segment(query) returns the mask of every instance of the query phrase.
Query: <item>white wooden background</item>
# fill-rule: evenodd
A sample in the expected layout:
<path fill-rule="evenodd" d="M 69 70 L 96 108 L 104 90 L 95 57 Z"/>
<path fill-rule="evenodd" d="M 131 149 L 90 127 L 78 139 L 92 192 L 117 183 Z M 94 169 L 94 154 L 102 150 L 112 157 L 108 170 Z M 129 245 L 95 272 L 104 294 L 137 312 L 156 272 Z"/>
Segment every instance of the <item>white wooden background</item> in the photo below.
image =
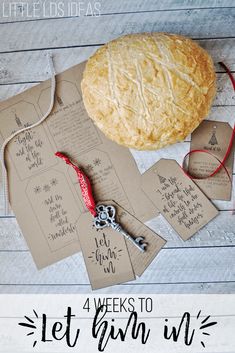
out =
<path fill-rule="evenodd" d="M 88 58 L 102 43 L 126 33 L 149 31 L 169 31 L 190 36 L 208 50 L 216 63 L 222 60 L 235 72 L 235 0 L 102 0 L 101 1 L 101 17 L 84 16 L 75 18 L 68 17 L 62 18 L 6 18 L 0 18 L 0 100 L 4 99 L 20 92 L 49 77 L 45 54 L 50 50 L 54 53 L 57 73 Z M 235 293 L 235 215 L 231 215 L 232 202 L 215 201 L 215 203 L 221 211 L 218 217 L 187 242 L 182 241 L 161 216 L 149 223 L 156 231 L 167 239 L 168 243 L 143 276 L 135 282 L 97 291 L 100 293 Z M 82 258 L 80 253 L 41 271 L 37 271 L 16 221 L 13 215 L 3 216 L 3 206 L 1 202 L 0 207 L 0 293 L 87 293 L 91 291 Z M 235 118 L 235 96 L 228 77 L 217 64 L 218 92 L 209 118 L 233 123 Z M 133 152 L 141 173 L 161 157 L 168 157 L 176 159 L 181 162 L 184 155 L 189 149 L 189 142 L 187 141 L 156 152 Z"/>

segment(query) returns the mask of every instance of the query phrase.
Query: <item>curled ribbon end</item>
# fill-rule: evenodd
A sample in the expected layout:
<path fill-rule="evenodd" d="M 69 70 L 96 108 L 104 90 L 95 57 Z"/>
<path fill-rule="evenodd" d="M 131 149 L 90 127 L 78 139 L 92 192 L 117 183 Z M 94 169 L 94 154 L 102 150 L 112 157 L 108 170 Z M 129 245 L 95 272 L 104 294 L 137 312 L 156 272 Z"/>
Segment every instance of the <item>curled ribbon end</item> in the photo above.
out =
<path fill-rule="evenodd" d="M 64 154 L 61 152 L 56 152 L 55 155 L 56 156 L 64 160 L 67 164 L 72 165 L 72 163 L 68 157 Z"/>
<path fill-rule="evenodd" d="M 55 155 L 56 156 L 60 158 L 62 158 L 64 155 L 60 152 L 56 152 Z"/>

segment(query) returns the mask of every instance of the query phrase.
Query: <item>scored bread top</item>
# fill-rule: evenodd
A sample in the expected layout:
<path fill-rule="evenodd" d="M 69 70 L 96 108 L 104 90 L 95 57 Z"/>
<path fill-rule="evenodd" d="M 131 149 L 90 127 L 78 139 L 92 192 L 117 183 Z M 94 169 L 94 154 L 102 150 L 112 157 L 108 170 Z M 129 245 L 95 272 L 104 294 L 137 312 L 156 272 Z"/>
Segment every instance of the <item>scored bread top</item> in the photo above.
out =
<path fill-rule="evenodd" d="M 188 38 L 179 35 L 163 33 L 142 33 L 127 35 L 114 40 L 101 47 L 89 58 L 84 71 L 81 85 L 84 103 L 89 116 L 93 119 L 95 123 L 108 138 L 124 146 L 141 150 L 155 150 L 182 140 L 196 128 L 208 113 L 216 90 L 215 82 L 216 78 L 212 60 L 208 53 L 195 42 Z"/>

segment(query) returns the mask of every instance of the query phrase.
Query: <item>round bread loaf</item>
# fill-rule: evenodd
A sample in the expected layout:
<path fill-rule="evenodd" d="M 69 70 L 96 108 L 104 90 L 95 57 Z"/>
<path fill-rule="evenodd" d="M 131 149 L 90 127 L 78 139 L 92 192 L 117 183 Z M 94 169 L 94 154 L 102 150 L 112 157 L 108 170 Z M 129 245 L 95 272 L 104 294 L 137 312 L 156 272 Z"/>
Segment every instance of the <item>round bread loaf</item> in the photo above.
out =
<path fill-rule="evenodd" d="M 216 78 L 212 60 L 208 53 L 192 40 L 179 35 L 163 33 L 141 33 L 123 36 L 110 42 L 98 49 L 88 61 L 85 68 L 81 85 L 85 107 L 89 115 L 108 138 L 124 146 L 141 150 L 154 150 L 184 140 L 200 123 L 208 114 L 216 89 L 215 83 Z"/>

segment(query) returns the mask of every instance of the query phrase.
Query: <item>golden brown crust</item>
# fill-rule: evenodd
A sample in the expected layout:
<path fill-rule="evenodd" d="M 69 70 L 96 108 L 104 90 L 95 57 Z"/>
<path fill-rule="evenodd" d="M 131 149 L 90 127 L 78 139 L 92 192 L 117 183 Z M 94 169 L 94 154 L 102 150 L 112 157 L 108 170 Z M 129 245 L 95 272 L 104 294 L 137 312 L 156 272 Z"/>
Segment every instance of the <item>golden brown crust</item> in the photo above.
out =
<path fill-rule="evenodd" d="M 185 37 L 173 34 L 161 33 L 143 33 L 127 35 L 112 41 L 101 47 L 87 62 L 81 85 L 85 107 L 89 115 L 106 136 L 124 146 L 141 150 L 149 150 L 158 149 L 182 140 L 196 128 L 208 113 L 216 90 L 215 83 L 216 79 L 212 60 L 208 53 L 193 41 Z"/>

